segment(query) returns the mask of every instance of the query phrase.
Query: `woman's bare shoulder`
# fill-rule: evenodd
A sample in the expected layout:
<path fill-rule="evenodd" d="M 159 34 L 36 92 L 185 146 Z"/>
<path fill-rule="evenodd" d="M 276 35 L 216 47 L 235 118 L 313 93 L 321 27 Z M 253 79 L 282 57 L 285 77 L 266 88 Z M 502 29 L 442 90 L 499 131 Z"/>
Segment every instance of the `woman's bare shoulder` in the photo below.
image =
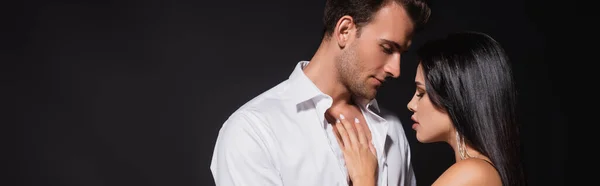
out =
<path fill-rule="evenodd" d="M 482 159 L 476 158 L 469 158 L 464 160 L 459 161 L 447 169 L 433 184 L 434 186 L 438 185 L 449 186 L 457 185 L 464 186 L 471 185 L 502 186 L 501 180 L 499 175 L 495 168 L 489 163 Z"/>

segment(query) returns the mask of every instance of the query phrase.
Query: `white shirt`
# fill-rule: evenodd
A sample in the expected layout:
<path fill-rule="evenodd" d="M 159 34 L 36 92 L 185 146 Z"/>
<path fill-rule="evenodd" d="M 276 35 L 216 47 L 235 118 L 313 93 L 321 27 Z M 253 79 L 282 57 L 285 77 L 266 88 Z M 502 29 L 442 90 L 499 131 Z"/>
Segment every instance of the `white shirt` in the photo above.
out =
<path fill-rule="evenodd" d="M 309 61 L 300 61 L 288 79 L 251 100 L 234 112 L 223 125 L 219 132 L 215 146 L 210 167 L 216 185 L 223 186 L 243 185 L 262 186 L 276 185 L 295 186 L 325 186 L 348 185 L 348 177 L 342 153 L 336 140 L 331 125 L 325 118 L 325 111 L 332 106 L 332 98 L 321 92 L 305 74 L 302 69 L 307 65 Z M 372 140 L 378 155 L 379 170 L 378 185 L 399 185 L 412 186 L 417 185 L 411 163 L 410 148 L 403 129 L 399 120 L 395 115 L 378 107 L 376 100 L 357 100 L 359 106 L 372 133 Z"/>

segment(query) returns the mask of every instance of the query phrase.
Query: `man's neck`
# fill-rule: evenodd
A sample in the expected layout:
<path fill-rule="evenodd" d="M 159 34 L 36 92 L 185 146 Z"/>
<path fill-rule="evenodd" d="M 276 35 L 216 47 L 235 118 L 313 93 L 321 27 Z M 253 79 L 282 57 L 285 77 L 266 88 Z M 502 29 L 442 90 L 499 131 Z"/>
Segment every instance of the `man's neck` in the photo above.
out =
<path fill-rule="evenodd" d="M 330 96 L 333 100 L 332 107 L 352 105 L 353 103 L 351 94 L 348 89 L 344 86 L 340 80 L 338 72 L 336 69 L 335 59 L 338 52 L 335 48 L 329 47 L 327 42 L 323 42 L 307 66 L 305 66 L 303 70 L 306 75 L 317 87 L 322 92 Z"/>

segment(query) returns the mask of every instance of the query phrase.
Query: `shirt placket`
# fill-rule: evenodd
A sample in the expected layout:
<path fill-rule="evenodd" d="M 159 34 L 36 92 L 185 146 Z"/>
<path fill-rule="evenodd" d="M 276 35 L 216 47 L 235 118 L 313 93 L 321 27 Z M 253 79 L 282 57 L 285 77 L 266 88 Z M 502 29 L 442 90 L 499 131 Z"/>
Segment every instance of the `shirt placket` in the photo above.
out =
<path fill-rule="evenodd" d="M 337 141 L 336 136 L 333 130 L 333 125 L 331 124 L 323 117 L 324 132 L 325 132 L 328 139 L 329 145 L 338 164 L 339 170 L 340 179 L 345 181 L 342 181 L 342 186 L 347 186 L 348 184 L 349 179 L 346 168 L 344 159 L 343 154 Z M 323 111 L 327 109 L 331 106 L 330 100 L 325 101 L 317 102 L 316 107 L 318 111 Z M 324 112 L 319 112 L 319 114 L 324 114 Z"/>
<path fill-rule="evenodd" d="M 377 152 L 378 160 L 378 182 L 377 180 L 378 185 L 384 186 L 387 185 L 387 157 L 385 153 L 385 142 L 386 144 L 388 126 L 386 121 L 378 116 L 369 109 L 362 110 L 365 118 L 367 125 L 371 130 L 374 138 L 372 139 Z"/>

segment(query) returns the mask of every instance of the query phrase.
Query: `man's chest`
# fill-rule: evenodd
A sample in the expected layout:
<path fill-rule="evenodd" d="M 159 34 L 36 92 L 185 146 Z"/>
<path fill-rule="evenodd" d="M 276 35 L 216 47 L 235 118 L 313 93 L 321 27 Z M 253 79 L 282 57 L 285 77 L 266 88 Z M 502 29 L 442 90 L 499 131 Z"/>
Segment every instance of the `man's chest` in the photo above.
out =
<path fill-rule="evenodd" d="M 305 125 L 302 127 L 292 127 L 283 131 L 280 130 L 274 147 L 276 150 L 271 152 L 276 154 L 274 159 L 274 163 L 280 173 L 282 181 L 288 185 L 348 185 L 348 181 L 347 172 L 343 156 L 331 127 L 326 125 L 320 128 L 316 127 L 311 130 L 311 127 Z M 379 170 L 378 174 L 387 176 L 387 168 L 383 168 Z M 386 161 L 386 157 L 379 160 Z M 385 161 L 380 163 L 385 166 Z M 382 180 L 386 178 L 382 175 Z"/>
<path fill-rule="evenodd" d="M 276 166 L 279 170 L 282 181 L 287 185 L 338 185 L 342 186 L 347 185 L 347 175 L 342 154 L 336 150 L 337 144 L 332 144 L 330 140 L 323 134 L 314 134 L 308 138 L 302 138 L 297 135 L 292 135 L 285 136 L 285 140 L 280 141 L 278 147 L 276 162 Z M 299 138 L 293 139 L 295 137 Z"/>

